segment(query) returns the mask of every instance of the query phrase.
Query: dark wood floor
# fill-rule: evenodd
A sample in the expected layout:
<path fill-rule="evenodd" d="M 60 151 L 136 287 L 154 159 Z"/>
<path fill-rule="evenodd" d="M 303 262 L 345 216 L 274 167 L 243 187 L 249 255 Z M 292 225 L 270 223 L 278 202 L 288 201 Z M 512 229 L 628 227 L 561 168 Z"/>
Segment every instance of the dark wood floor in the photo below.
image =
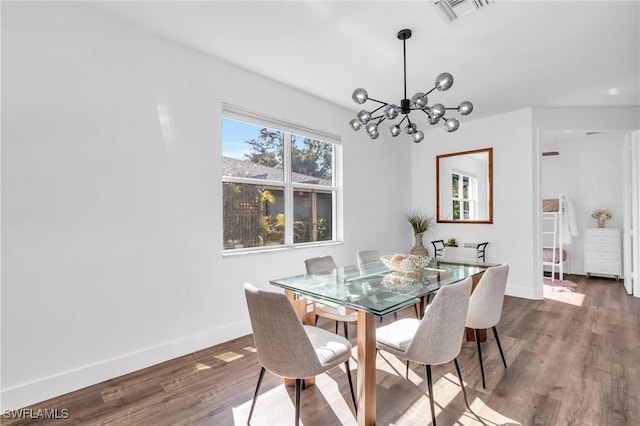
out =
<path fill-rule="evenodd" d="M 475 343 L 465 341 L 459 359 L 473 413 L 465 408 L 453 365 L 434 366 L 434 392 L 438 425 L 640 425 L 640 299 L 627 296 L 620 281 L 572 275 L 567 277 L 579 284 L 576 292 L 545 292 L 545 300 L 537 301 L 506 297 L 501 321 L 498 328 L 509 366 L 504 370 L 492 334 L 483 345 L 487 390 L 481 386 Z M 251 335 L 232 341 L 35 405 L 33 409 L 67 409 L 70 417 L 63 421 L 18 421 L 3 418 L 2 425 L 33 424 L 196 425 L 224 425 L 245 424 L 259 370 Z M 422 367 L 413 365 L 408 380 L 404 380 L 404 363 L 385 353 L 377 359 L 377 405 L 378 425 L 414 425 L 431 423 Z M 307 425 L 327 425 L 356 424 L 344 372 L 335 368 L 326 375 L 318 376 L 316 384 L 302 393 L 302 424 Z M 293 425 L 294 412 L 293 389 L 284 387 L 279 378 L 266 374 L 252 421 L 253 425 Z M 319 325 L 333 330 L 333 323 L 321 320 Z M 354 344 L 355 328 L 352 324 L 350 330 Z M 410 317 L 412 310 L 401 313 Z"/>

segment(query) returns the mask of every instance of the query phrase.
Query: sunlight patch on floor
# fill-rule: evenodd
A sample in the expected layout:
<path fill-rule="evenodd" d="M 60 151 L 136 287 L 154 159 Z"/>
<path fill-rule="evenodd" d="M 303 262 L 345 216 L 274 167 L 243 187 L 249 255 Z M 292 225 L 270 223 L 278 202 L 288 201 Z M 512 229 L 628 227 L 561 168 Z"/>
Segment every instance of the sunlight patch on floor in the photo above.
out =
<path fill-rule="evenodd" d="M 281 402 L 291 400 L 283 384 L 282 386 L 277 386 L 271 389 L 262 389 L 257 398 L 252 421 L 253 425 L 267 424 L 274 421 L 274 412 L 273 407 L 278 407 L 276 417 L 281 423 L 284 418 L 293 420 L 295 416 L 295 405 Z M 233 425 L 246 425 L 252 402 L 251 398 L 239 405 L 232 407 L 233 419 Z"/>
<path fill-rule="evenodd" d="M 225 353 L 215 356 L 215 358 L 228 363 L 243 357 L 244 355 L 239 354 L 234 352 L 225 352 Z"/>
<path fill-rule="evenodd" d="M 522 423 L 501 414 L 485 404 L 480 397 L 471 400 L 470 402 L 471 410 L 475 413 L 477 413 L 483 421 L 482 424 L 497 425 L 522 425 Z M 467 411 L 460 419 L 462 424 L 465 424 L 462 421 L 463 417 L 468 419 L 469 415 L 477 421 L 477 418 Z"/>
<path fill-rule="evenodd" d="M 328 424 L 336 424 L 355 425 L 357 421 L 353 412 L 353 404 L 349 395 L 344 395 L 340 392 L 338 381 L 330 374 L 321 374 L 316 377 L 315 384 L 301 393 L 301 418 L 300 425 L 304 424 L 305 419 L 314 424 L 318 424 L 318 416 L 328 420 Z M 295 420 L 295 409 L 294 388 L 280 384 L 270 389 L 262 386 L 257 398 L 251 424 L 255 426 L 267 426 L 293 424 Z M 238 425 L 246 424 L 252 402 L 252 398 L 232 408 L 233 424 Z M 338 374 L 338 380 L 345 380 L 343 366 L 340 366 L 341 373 L 337 368 L 330 370 Z M 321 410 L 322 414 L 318 414 L 317 410 Z"/>
<path fill-rule="evenodd" d="M 560 292 L 548 291 L 544 290 L 544 298 L 576 306 L 583 306 L 585 297 L 585 295 L 581 293 L 573 292 Z"/>
<path fill-rule="evenodd" d="M 194 366 L 194 370 L 198 371 L 210 369 L 211 367 L 208 365 L 201 363 L 196 363 Z"/>

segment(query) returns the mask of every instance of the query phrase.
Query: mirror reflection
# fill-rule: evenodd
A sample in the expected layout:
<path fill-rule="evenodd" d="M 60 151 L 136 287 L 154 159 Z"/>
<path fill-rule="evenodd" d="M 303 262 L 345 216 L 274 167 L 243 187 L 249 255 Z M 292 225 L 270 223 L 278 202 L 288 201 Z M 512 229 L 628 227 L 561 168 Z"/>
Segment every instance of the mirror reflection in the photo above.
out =
<path fill-rule="evenodd" d="M 437 209 L 437 223 L 493 223 L 492 156 L 492 148 L 486 148 L 477 150 L 438 155 L 436 159 Z"/>

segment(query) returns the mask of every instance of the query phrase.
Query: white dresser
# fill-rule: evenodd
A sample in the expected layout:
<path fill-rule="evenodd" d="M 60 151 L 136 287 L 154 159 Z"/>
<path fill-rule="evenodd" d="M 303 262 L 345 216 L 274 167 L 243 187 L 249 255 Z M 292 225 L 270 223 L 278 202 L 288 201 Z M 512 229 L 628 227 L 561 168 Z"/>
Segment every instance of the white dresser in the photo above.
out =
<path fill-rule="evenodd" d="M 591 274 L 598 275 L 613 276 L 618 280 L 621 273 L 621 233 L 619 228 L 589 228 L 585 230 L 584 247 L 584 268 L 588 278 Z"/>

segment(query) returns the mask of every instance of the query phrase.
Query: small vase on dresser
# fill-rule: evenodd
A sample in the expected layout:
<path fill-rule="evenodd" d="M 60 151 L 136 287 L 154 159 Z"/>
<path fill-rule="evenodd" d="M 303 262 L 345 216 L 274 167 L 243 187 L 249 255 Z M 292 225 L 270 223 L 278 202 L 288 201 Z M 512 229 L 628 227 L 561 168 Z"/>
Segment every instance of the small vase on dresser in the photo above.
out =
<path fill-rule="evenodd" d="M 592 275 L 613 276 L 617 281 L 621 273 L 621 232 L 619 228 L 610 228 L 599 227 L 585 229 L 584 248 L 584 269 L 588 278 Z"/>

